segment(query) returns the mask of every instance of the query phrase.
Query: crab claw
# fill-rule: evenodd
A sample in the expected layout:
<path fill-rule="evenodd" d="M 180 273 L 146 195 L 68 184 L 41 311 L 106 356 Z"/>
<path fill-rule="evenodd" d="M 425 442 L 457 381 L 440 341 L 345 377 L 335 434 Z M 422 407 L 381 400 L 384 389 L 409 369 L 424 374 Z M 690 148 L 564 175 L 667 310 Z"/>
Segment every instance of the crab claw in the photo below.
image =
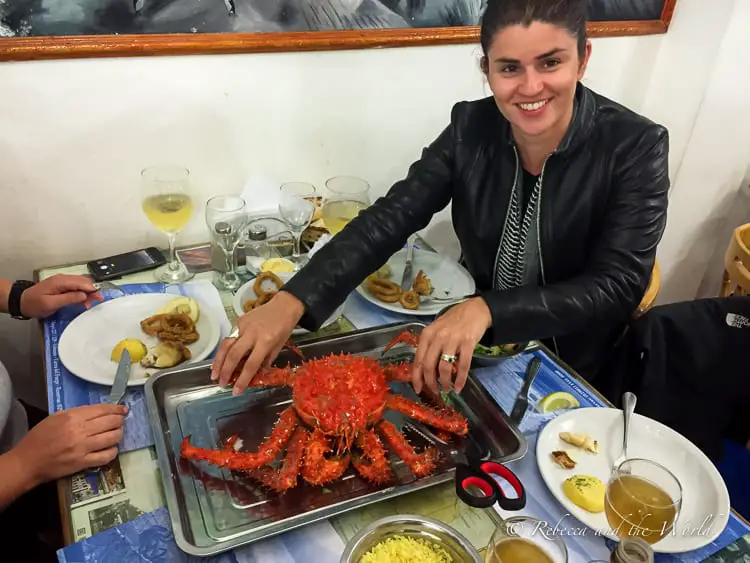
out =
<path fill-rule="evenodd" d="M 398 335 L 390 342 L 383 348 L 383 353 L 385 353 L 398 343 L 403 343 L 416 348 L 418 342 L 418 338 L 415 334 L 408 330 L 405 330 Z"/>

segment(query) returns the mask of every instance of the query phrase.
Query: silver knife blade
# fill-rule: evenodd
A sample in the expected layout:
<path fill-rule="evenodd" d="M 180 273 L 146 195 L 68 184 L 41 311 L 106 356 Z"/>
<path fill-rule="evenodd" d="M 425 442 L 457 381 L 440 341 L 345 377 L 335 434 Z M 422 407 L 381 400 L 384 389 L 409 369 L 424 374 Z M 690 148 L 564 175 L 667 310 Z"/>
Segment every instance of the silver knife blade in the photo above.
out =
<path fill-rule="evenodd" d="M 407 247 L 406 260 L 402 279 L 401 283 L 401 287 L 402 291 L 410 291 L 412 284 L 412 269 L 413 253 L 414 243 L 411 236 L 407 241 Z"/>
<path fill-rule="evenodd" d="M 541 360 L 535 355 L 529 363 L 526 370 L 522 387 L 515 401 L 510 417 L 511 421 L 518 426 L 521 422 L 525 414 L 529 404 L 528 399 L 528 395 L 531 385 L 541 366 Z"/>
<path fill-rule="evenodd" d="M 109 402 L 112 404 L 119 404 L 124 396 L 131 369 L 131 357 L 128 350 L 123 350 L 122 355 L 117 368 L 113 385 L 109 397 Z"/>

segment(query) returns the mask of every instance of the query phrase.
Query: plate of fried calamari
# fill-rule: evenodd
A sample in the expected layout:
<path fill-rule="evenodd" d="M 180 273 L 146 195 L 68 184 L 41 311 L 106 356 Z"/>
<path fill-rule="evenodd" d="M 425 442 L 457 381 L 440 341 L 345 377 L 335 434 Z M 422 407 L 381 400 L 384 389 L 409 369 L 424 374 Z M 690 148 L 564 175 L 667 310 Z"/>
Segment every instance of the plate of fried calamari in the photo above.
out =
<path fill-rule="evenodd" d="M 276 273 L 268 271 L 260 274 L 239 288 L 235 294 L 233 302 L 233 307 L 237 315 L 241 316 L 251 310 L 267 302 L 294 276 L 295 272 L 282 272 Z M 325 327 L 335 322 L 343 315 L 344 304 L 342 303 L 321 326 Z M 301 334 L 309 331 L 297 326 L 292 333 Z"/>
<path fill-rule="evenodd" d="M 451 259 L 438 253 L 414 248 L 412 263 L 412 283 L 410 289 L 406 291 L 401 290 L 401 282 L 406 262 L 406 249 L 402 249 L 391 257 L 385 265 L 369 276 L 356 290 L 360 295 L 373 304 L 393 312 L 410 315 L 423 315 L 432 316 L 437 314 L 447 306 L 460 301 L 475 292 L 476 288 L 474 280 L 467 270 Z"/>
<path fill-rule="evenodd" d="M 182 364 L 207 358 L 216 347 L 220 338 L 219 322 L 204 305 L 194 298 L 155 293 L 123 296 L 97 305 L 74 319 L 63 331 L 58 347 L 61 363 L 73 374 L 85 380 L 102 385 L 112 385 L 119 360 L 124 350 L 128 350 L 131 358 L 131 370 L 128 386 L 143 385 L 149 377 L 161 370 Z"/>

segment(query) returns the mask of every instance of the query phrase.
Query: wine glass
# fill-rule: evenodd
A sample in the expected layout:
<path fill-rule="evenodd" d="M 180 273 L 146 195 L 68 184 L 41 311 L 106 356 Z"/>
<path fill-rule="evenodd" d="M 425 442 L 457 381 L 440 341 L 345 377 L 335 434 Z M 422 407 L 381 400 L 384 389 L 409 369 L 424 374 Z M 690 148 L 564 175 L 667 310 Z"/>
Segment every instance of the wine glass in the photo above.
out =
<path fill-rule="evenodd" d="M 333 235 L 339 232 L 362 210 L 368 207 L 371 202 L 369 196 L 370 186 L 366 181 L 356 177 L 348 176 L 336 176 L 326 181 L 322 210 L 323 221 L 328 231 Z"/>
<path fill-rule="evenodd" d="M 507 561 L 527 561 L 537 563 L 568 563 L 568 551 L 560 536 L 553 534 L 554 530 L 550 529 L 547 523 L 530 517 L 518 516 L 503 520 L 497 527 L 486 550 L 485 563 L 503 563 Z"/>
<path fill-rule="evenodd" d="M 301 182 L 290 182 L 282 185 L 280 189 L 279 211 L 281 216 L 289 226 L 294 236 L 294 247 L 292 259 L 297 270 L 301 268 L 302 260 L 300 249 L 300 240 L 302 233 L 311 222 L 315 209 L 314 199 L 316 195 L 316 188 L 312 184 Z"/>
<path fill-rule="evenodd" d="M 241 287 L 241 281 L 236 272 L 235 255 L 235 250 L 241 239 L 243 231 L 248 221 L 245 199 L 235 195 L 221 195 L 210 198 L 206 205 L 206 222 L 210 231 L 212 239 L 222 251 L 224 255 L 226 266 L 225 272 L 217 274 L 215 280 L 218 286 L 227 290 L 233 291 Z"/>
<path fill-rule="evenodd" d="M 194 276 L 176 256 L 175 243 L 177 235 L 189 221 L 193 213 L 194 206 L 190 195 L 189 172 L 186 168 L 166 165 L 145 168 L 141 173 L 142 210 L 152 224 L 167 235 L 169 243 L 169 263 L 155 272 L 156 279 L 162 282 L 172 284 L 183 283 Z"/>
<path fill-rule="evenodd" d="M 682 499 L 682 488 L 677 478 L 667 469 L 658 463 L 644 459 L 630 459 L 623 462 L 613 470 L 606 489 L 605 500 L 605 513 L 613 533 L 619 537 L 639 537 L 651 544 L 657 542 L 671 532 L 679 515 Z"/>

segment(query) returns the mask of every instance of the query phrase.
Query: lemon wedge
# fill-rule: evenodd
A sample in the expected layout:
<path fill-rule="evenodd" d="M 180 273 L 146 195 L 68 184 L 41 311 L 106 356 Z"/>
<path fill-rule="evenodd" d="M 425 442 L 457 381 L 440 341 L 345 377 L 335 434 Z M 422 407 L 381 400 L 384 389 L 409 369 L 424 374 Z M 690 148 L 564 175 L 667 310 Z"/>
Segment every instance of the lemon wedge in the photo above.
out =
<path fill-rule="evenodd" d="M 540 410 L 546 413 L 565 409 L 580 407 L 578 400 L 572 395 L 566 392 L 554 392 L 547 395 L 540 400 L 539 405 Z"/>
<path fill-rule="evenodd" d="M 111 356 L 111 361 L 120 363 L 119 362 L 123 352 L 126 348 L 129 351 L 131 359 L 131 364 L 139 362 L 147 355 L 147 349 L 144 343 L 137 339 L 126 339 L 117 343 L 117 344 L 112 351 Z"/>
<path fill-rule="evenodd" d="M 177 297 L 169 302 L 157 312 L 160 314 L 187 314 L 195 324 L 199 319 L 200 313 L 200 308 L 197 302 L 193 298 L 185 297 Z"/>
<path fill-rule="evenodd" d="M 293 272 L 295 268 L 292 262 L 283 258 L 271 258 L 264 261 L 261 265 L 260 269 L 264 272 L 282 273 Z"/>

